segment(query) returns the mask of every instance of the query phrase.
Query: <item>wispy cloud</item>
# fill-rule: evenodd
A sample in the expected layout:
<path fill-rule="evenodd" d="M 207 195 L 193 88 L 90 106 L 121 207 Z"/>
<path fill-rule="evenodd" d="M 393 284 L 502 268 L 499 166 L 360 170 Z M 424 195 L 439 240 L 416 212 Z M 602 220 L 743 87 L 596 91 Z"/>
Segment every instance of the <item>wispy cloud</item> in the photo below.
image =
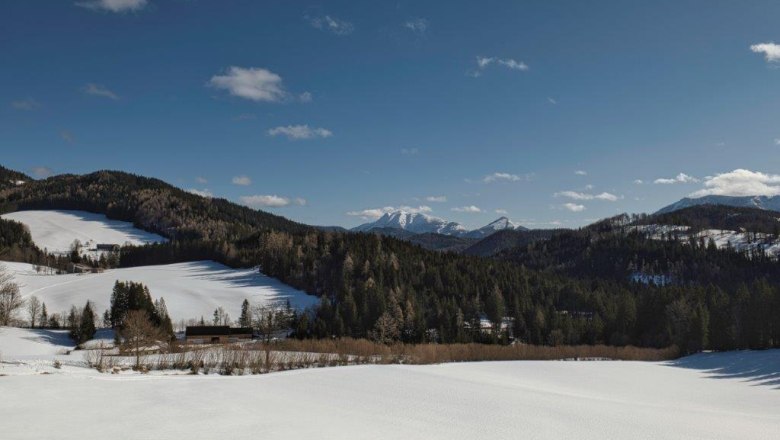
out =
<path fill-rule="evenodd" d="M 258 102 L 281 102 L 288 96 L 283 86 L 281 76 L 267 69 L 252 67 L 246 68 L 235 66 L 230 66 L 223 75 L 214 75 L 207 84 L 214 88 L 226 90 L 230 95 Z"/>
<path fill-rule="evenodd" d="M 496 209 L 494 212 L 497 214 L 503 215 L 507 215 L 508 213 L 508 211 L 504 209 Z"/>
<path fill-rule="evenodd" d="M 704 188 L 692 193 L 690 197 L 699 197 L 711 195 L 734 196 L 775 196 L 780 195 L 780 175 L 774 174 L 770 174 L 743 169 L 738 169 L 728 172 L 706 177 L 703 184 Z"/>
<path fill-rule="evenodd" d="M 93 10 L 101 10 L 118 13 L 125 12 L 136 11 L 144 8 L 148 4 L 148 0 L 90 0 L 86 1 L 79 1 L 75 3 L 77 6 Z"/>
<path fill-rule="evenodd" d="M 247 186 L 251 185 L 252 182 L 250 178 L 244 175 L 239 175 L 241 176 L 236 176 L 232 178 L 232 183 L 235 185 L 243 186 Z"/>
<path fill-rule="evenodd" d="M 213 198 L 213 193 L 208 189 L 199 189 L 192 188 L 185 190 L 188 192 L 202 197 L 209 198 Z"/>
<path fill-rule="evenodd" d="M 290 125 L 286 126 L 280 126 L 268 130 L 267 134 L 274 137 L 279 136 L 284 136 L 291 140 L 306 140 L 318 138 L 327 138 L 332 136 L 333 134 L 330 130 L 323 128 L 318 128 L 310 127 L 307 125 Z"/>
<path fill-rule="evenodd" d="M 531 180 L 529 175 L 520 176 L 520 175 L 503 172 L 496 172 L 486 176 L 481 180 L 485 183 L 490 183 L 502 181 L 514 182 L 524 180 Z"/>
<path fill-rule="evenodd" d="M 403 148 L 400 150 L 402 155 L 409 156 L 413 156 L 419 154 L 419 149 L 417 148 Z"/>
<path fill-rule="evenodd" d="M 322 16 L 306 16 L 304 17 L 310 24 L 313 27 L 320 30 L 328 31 L 336 35 L 344 36 L 351 34 L 354 30 L 354 25 L 349 22 L 330 15 L 326 15 Z"/>
<path fill-rule="evenodd" d="M 389 206 L 352 211 L 348 211 L 345 215 L 359 217 L 367 220 L 370 219 L 377 219 L 381 217 L 385 214 L 397 211 L 402 211 L 412 213 L 421 213 L 426 214 L 432 212 L 432 208 L 428 206 L 423 205 L 418 207 L 402 206 L 397 207 Z"/>
<path fill-rule="evenodd" d="M 751 51 L 755 53 L 759 53 L 763 54 L 767 62 L 780 62 L 780 45 L 773 42 L 764 43 L 756 44 L 750 46 Z"/>
<path fill-rule="evenodd" d="M 300 102 L 307 103 L 313 101 L 313 94 L 307 91 L 300 94 L 299 94 L 298 98 Z"/>
<path fill-rule="evenodd" d="M 557 105 L 558 103 L 559 102 L 555 99 L 551 97 L 548 97 L 547 99 L 548 103 L 552 104 L 553 105 Z"/>
<path fill-rule="evenodd" d="M 780 138 L 775 138 L 774 140 L 774 144 L 780 146 Z"/>
<path fill-rule="evenodd" d="M 576 175 L 582 176 L 586 176 L 587 174 L 587 172 L 583 170 L 577 170 L 573 173 Z"/>
<path fill-rule="evenodd" d="M 641 179 L 635 179 L 633 182 L 633 183 L 639 185 L 641 185 L 645 182 Z"/>
<path fill-rule="evenodd" d="M 31 176 L 41 179 L 46 178 L 52 176 L 54 173 L 52 169 L 48 167 L 44 166 L 37 166 L 39 167 L 34 167 L 30 169 Z"/>
<path fill-rule="evenodd" d="M 205 184 L 208 183 L 208 180 L 205 178 L 201 176 L 199 176 L 195 178 L 195 181 L 201 184 Z"/>
<path fill-rule="evenodd" d="M 492 65 L 497 65 L 512 70 L 523 71 L 527 71 L 530 69 L 528 65 L 522 61 L 518 61 L 511 58 L 505 58 L 489 57 L 477 56 L 476 59 L 477 69 L 471 72 L 470 75 L 475 77 L 479 77 L 485 69 Z"/>
<path fill-rule="evenodd" d="M 569 198 L 575 200 L 598 200 L 609 201 L 613 202 L 621 198 L 613 194 L 607 192 L 603 192 L 599 194 L 592 194 L 580 192 L 572 191 L 562 191 L 560 192 L 554 193 L 554 197 L 562 197 Z"/>
<path fill-rule="evenodd" d="M 425 197 L 425 200 L 429 202 L 438 203 L 443 203 L 447 202 L 447 197 L 442 195 L 443 196 L 429 196 Z"/>
<path fill-rule="evenodd" d="M 581 204 L 571 203 L 564 203 L 561 207 L 572 212 L 581 212 L 585 210 L 586 208 L 585 206 Z"/>
<path fill-rule="evenodd" d="M 251 195 L 249 196 L 244 196 L 240 197 L 240 201 L 245 205 L 254 208 L 273 208 L 284 207 L 292 205 L 302 206 L 307 204 L 306 200 L 302 198 L 298 198 L 290 199 L 291 198 L 275 195 Z"/>
<path fill-rule="evenodd" d="M 450 209 L 455 212 L 466 213 L 481 213 L 482 211 L 479 207 L 472 205 L 468 205 L 470 206 L 456 207 Z"/>
<path fill-rule="evenodd" d="M 10 102 L 12 107 L 17 110 L 30 111 L 34 110 L 40 107 L 40 105 L 34 98 L 30 98 L 23 99 Z"/>
<path fill-rule="evenodd" d="M 410 30 L 416 34 L 421 36 L 425 34 L 429 26 L 429 22 L 423 18 L 413 18 L 408 20 L 403 23 L 403 27 Z"/>
<path fill-rule="evenodd" d="M 83 92 L 89 95 L 95 96 L 102 97 L 114 100 L 118 100 L 119 96 L 115 93 L 106 87 L 102 85 L 93 83 L 87 83 L 82 89 Z"/>
<path fill-rule="evenodd" d="M 659 178 L 653 181 L 654 184 L 668 184 L 689 183 L 694 183 L 699 182 L 699 179 L 684 173 L 679 173 L 678 175 L 672 178 Z"/>

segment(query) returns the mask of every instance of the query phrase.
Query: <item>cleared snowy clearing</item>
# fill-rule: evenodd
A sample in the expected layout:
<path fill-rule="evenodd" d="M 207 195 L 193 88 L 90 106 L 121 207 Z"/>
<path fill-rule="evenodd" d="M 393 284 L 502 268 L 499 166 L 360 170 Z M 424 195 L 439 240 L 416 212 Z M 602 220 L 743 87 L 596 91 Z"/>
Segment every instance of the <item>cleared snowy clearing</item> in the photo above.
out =
<path fill-rule="evenodd" d="M 35 295 L 46 304 L 50 313 L 66 311 L 72 304 L 82 308 L 88 299 L 93 302 L 95 310 L 100 314 L 109 307 L 113 287 L 116 280 L 141 282 L 148 286 L 154 299 L 164 298 L 172 321 L 204 317 L 208 320 L 216 307 L 222 306 L 234 320 L 239 317 L 242 300 L 247 299 L 254 304 L 289 301 L 293 307 L 304 308 L 316 303 L 319 299 L 262 274 L 256 269 L 232 269 L 212 261 L 196 262 L 106 270 L 102 273 L 55 275 L 36 273 L 32 265 L 22 263 L 2 262 L 13 274 L 15 280 L 20 286 L 24 297 Z"/>
<path fill-rule="evenodd" d="M 127 243 L 135 245 L 168 241 L 161 236 L 135 228 L 132 223 L 107 219 L 105 215 L 78 211 L 44 210 L 46 211 L 22 211 L 1 215 L 3 219 L 12 220 L 22 223 L 28 226 L 33 240 L 40 249 L 46 249 L 51 253 L 60 254 L 69 252 L 71 245 L 75 240 L 79 240 L 85 247 L 83 253 L 93 256 L 99 256 L 99 252 L 87 252 L 98 244 L 114 244 L 123 245 Z"/>
<path fill-rule="evenodd" d="M 310 369 L 256 376 L 103 374 L 63 362 L 62 369 L 44 368 L 38 364 L 14 365 L 5 354 L 0 373 L 0 386 L 4 397 L 0 401 L 0 431 L 5 439 L 61 438 L 66 439 L 142 438 L 167 439 L 257 438 L 280 439 L 403 439 L 527 438 L 638 439 L 775 439 L 780 425 L 780 350 L 698 355 L 667 363 L 526 361 L 469 363 L 425 366 L 384 365 Z M 0 328 L 0 350 L 26 358 L 40 352 L 36 331 Z M 54 353 L 60 348 L 55 339 L 51 343 Z"/>

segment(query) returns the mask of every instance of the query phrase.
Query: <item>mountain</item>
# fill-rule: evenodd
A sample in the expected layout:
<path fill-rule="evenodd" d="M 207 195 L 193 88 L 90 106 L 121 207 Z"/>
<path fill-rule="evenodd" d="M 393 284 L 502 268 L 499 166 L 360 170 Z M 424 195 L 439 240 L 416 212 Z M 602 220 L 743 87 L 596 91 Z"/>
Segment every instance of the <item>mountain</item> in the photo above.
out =
<path fill-rule="evenodd" d="M 442 219 L 421 213 L 410 212 L 405 210 L 399 210 L 387 213 L 374 222 L 366 223 L 353 229 L 353 231 L 360 232 L 367 232 L 380 229 L 398 229 L 417 234 L 428 233 L 433 233 L 445 235 L 460 236 L 467 234 L 468 230 L 460 224 L 455 222 L 449 222 Z"/>
<path fill-rule="evenodd" d="M 522 231 L 527 231 L 529 229 L 511 221 L 506 217 L 503 216 L 498 219 L 483 227 L 469 232 L 464 235 L 468 238 L 483 238 L 491 235 L 499 231 L 507 230 Z"/>
<path fill-rule="evenodd" d="M 713 195 L 697 198 L 684 198 L 657 211 L 655 214 L 665 214 L 693 206 L 706 205 L 722 205 L 734 207 L 749 208 L 755 208 L 774 211 L 780 211 L 780 196 L 741 196 L 737 197 L 733 196 L 726 196 Z"/>
<path fill-rule="evenodd" d="M 30 177 L 22 173 L 8 169 L 4 167 L 0 166 L 0 190 L 8 188 L 12 188 L 23 184 L 28 181 L 32 180 Z"/>
<path fill-rule="evenodd" d="M 412 234 L 433 234 L 472 239 L 482 239 L 498 231 L 507 230 L 527 231 L 528 229 L 518 224 L 512 222 L 506 217 L 502 217 L 481 228 L 470 231 L 457 222 L 450 222 L 440 218 L 421 213 L 416 213 L 403 210 L 398 210 L 385 214 L 376 221 L 364 224 L 352 229 L 356 232 L 374 232 L 403 239 L 407 238 Z"/>
<path fill-rule="evenodd" d="M 490 257 L 508 249 L 526 246 L 537 241 L 549 239 L 552 235 L 561 230 L 547 229 L 529 230 L 525 228 L 521 227 L 516 229 L 506 229 L 497 231 L 476 242 L 462 251 L 462 253 L 469 255 L 485 257 Z"/>

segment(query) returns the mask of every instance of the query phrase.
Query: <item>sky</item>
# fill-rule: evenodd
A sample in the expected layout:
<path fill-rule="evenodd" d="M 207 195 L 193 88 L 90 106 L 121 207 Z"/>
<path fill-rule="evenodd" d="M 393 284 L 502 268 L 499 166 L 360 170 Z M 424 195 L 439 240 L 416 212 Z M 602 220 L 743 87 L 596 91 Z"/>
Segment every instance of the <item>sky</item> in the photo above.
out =
<path fill-rule="evenodd" d="M 38 177 L 112 169 L 160 178 L 184 189 L 208 196 L 221 197 L 309 224 L 355 226 L 399 207 L 479 227 L 503 215 L 529 227 L 574 227 L 623 212 L 652 212 L 687 195 L 780 195 L 780 1 L 752 1 L 425 1 L 79 0 L 73 1 L 3 0 L 0 13 L 0 164 Z"/>

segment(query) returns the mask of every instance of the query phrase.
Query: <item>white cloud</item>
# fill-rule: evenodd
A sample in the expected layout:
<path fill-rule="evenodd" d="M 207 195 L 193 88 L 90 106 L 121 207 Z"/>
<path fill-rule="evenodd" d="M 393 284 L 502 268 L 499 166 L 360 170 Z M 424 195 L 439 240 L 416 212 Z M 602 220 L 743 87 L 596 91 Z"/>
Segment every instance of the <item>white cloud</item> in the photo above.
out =
<path fill-rule="evenodd" d="M 486 57 L 476 56 L 477 70 L 470 72 L 470 75 L 476 77 L 481 76 L 481 72 L 491 65 L 498 65 L 513 70 L 524 71 L 528 71 L 529 67 L 526 63 L 509 58 Z"/>
<path fill-rule="evenodd" d="M 406 28 L 419 35 L 424 35 L 428 28 L 429 23 L 426 19 L 422 18 L 414 18 L 407 21 L 403 23 L 403 27 Z"/>
<path fill-rule="evenodd" d="M 523 177 L 519 176 L 519 175 L 502 172 L 495 172 L 495 173 L 488 175 L 483 178 L 483 183 L 490 183 L 500 181 L 510 181 L 515 182 L 513 181 L 529 180 L 527 175 Z"/>
<path fill-rule="evenodd" d="M 201 183 L 199 184 L 204 184 L 208 183 L 208 180 L 206 178 L 199 176 L 195 178 L 196 182 Z"/>
<path fill-rule="evenodd" d="M 353 24 L 349 22 L 329 15 L 313 17 L 305 17 L 314 28 L 331 32 L 331 33 L 342 36 L 351 34 L 354 30 Z"/>
<path fill-rule="evenodd" d="M 52 176 L 54 173 L 52 169 L 48 167 L 42 166 L 38 166 L 40 167 L 33 167 L 30 171 L 33 176 L 40 179 L 46 178 Z"/>
<path fill-rule="evenodd" d="M 432 208 L 428 206 L 423 205 L 418 207 L 402 206 L 397 207 L 387 206 L 379 208 L 373 208 L 347 212 L 346 215 L 351 216 L 361 217 L 365 219 L 377 219 L 381 217 L 385 214 L 401 210 L 402 211 L 413 213 L 424 213 L 426 214 L 432 212 Z"/>
<path fill-rule="evenodd" d="M 289 198 L 276 195 L 253 195 L 249 196 L 243 196 L 239 198 L 244 205 L 254 208 L 275 208 L 289 206 L 292 202 Z M 296 199 L 296 201 L 301 201 L 303 202 L 297 204 L 304 204 L 306 203 L 304 199 Z"/>
<path fill-rule="evenodd" d="M 407 156 L 413 156 L 419 154 L 419 149 L 417 148 L 402 148 L 401 150 L 401 154 Z"/>
<path fill-rule="evenodd" d="M 185 190 L 188 192 L 202 197 L 209 198 L 213 198 L 213 193 L 208 189 L 203 189 L 201 190 L 193 188 L 192 188 Z"/>
<path fill-rule="evenodd" d="M 592 194 L 573 191 L 562 191 L 560 192 L 554 193 L 554 197 L 564 197 L 569 198 L 575 200 L 601 200 L 614 202 L 620 198 L 613 194 L 607 192 L 603 192 L 599 194 Z"/>
<path fill-rule="evenodd" d="M 280 126 L 268 130 L 267 134 L 274 137 L 279 136 L 285 136 L 291 140 L 305 140 L 317 138 L 326 138 L 331 137 L 333 133 L 331 131 L 324 128 L 313 128 L 306 125 L 289 125 L 287 126 Z"/>
<path fill-rule="evenodd" d="M 694 183 L 699 182 L 699 179 L 691 176 L 684 173 L 680 173 L 673 178 L 660 178 L 656 179 L 653 183 L 658 184 L 667 184 L 688 183 Z"/>
<path fill-rule="evenodd" d="M 494 212 L 497 214 L 503 215 L 507 215 L 508 213 L 508 211 L 504 209 L 496 209 Z"/>
<path fill-rule="evenodd" d="M 148 4 L 148 0 L 91 0 L 87 1 L 76 2 L 75 4 L 80 7 L 93 10 L 103 10 L 113 12 L 126 12 L 139 10 L 143 8 Z"/>
<path fill-rule="evenodd" d="M 560 206 L 563 208 L 573 212 L 580 212 L 585 210 L 586 208 L 584 205 L 572 203 L 566 203 Z"/>
<path fill-rule="evenodd" d="M 774 144 L 777 145 L 779 145 L 780 147 L 780 138 L 775 138 L 774 140 Z"/>
<path fill-rule="evenodd" d="M 298 97 L 301 102 L 307 103 L 312 101 L 313 99 L 313 95 L 309 92 L 308 91 L 300 94 Z"/>
<path fill-rule="evenodd" d="M 90 95 L 102 97 L 114 100 L 118 100 L 119 96 L 115 93 L 106 87 L 102 85 L 91 83 L 87 83 L 82 89 L 83 92 Z"/>
<path fill-rule="evenodd" d="M 645 182 L 644 181 L 640 179 L 635 179 L 633 182 L 634 184 L 641 185 Z"/>
<path fill-rule="evenodd" d="M 307 200 L 303 198 L 298 197 L 293 199 L 293 203 L 300 206 L 304 206 L 307 204 Z"/>
<path fill-rule="evenodd" d="M 755 53 L 763 53 L 767 62 L 780 62 L 780 45 L 773 42 L 769 42 L 765 43 L 755 44 L 750 46 L 751 51 Z"/>
<path fill-rule="evenodd" d="M 242 175 L 240 176 L 236 176 L 232 178 L 232 183 L 235 185 L 243 186 L 247 186 L 251 185 L 252 182 L 250 178 L 246 176 Z"/>
<path fill-rule="evenodd" d="M 547 99 L 549 103 L 553 105 L 557 105 L 558 104 L 557 100 L 551 97 L 548 97 Z"/>
<path fill-rule="evenodd" d="M 426 201 L 431 202 L 438 203 L 442 203 L 447 202 L 447 197 L 445 196 L 429 196 L 425 198 Z"/>
<path fill-rule="evenodd" d="M 780 195 L 780 175 L 774 174 L 769 174 L 742 169 L 738 169 L 728 172 L 706 177 L 703 185 L 704 188 L 695 192 L 690 195 L 692 197 L 699 197 L 711 195 L 736 196 L 775 196 Z"/>
<path fill-rule="evenodd" d="M 36 109 L 40 106 L 38 102 L 32 98 L 27 98 L 25 99 L 19 100 L 11 102 L 11 106 L 15 109 L 18 110 L 31 111 Z"/>
<path fill-rule="evenodd" d="M 288 96 L 282 84 L 282 78 L 278 75 L 264 68 L 258 68 L 252 67 L 246 68 L 234 66 L 230 66 L 226 71 L 224 75 L 215 75 L 209 81 L 209 85 L 216 88 L 226 90 L 234 96 L 259 102 L 279 102 L 283 100 Z"/>
<path fill-rule="evenodd" d="M 587 175 L 587 172 L 583 170 L 576 170 L 574 173 L 576 174 L 574 175 L 585 176 Z"/>
<path fill-rule="evenodd" d="M 470 206 L 457 207 L 450 209 L 455 212 L 468 213 L 481 213 L 482 211 L 479 207 L 472 205 L 468 205 Z"/>

